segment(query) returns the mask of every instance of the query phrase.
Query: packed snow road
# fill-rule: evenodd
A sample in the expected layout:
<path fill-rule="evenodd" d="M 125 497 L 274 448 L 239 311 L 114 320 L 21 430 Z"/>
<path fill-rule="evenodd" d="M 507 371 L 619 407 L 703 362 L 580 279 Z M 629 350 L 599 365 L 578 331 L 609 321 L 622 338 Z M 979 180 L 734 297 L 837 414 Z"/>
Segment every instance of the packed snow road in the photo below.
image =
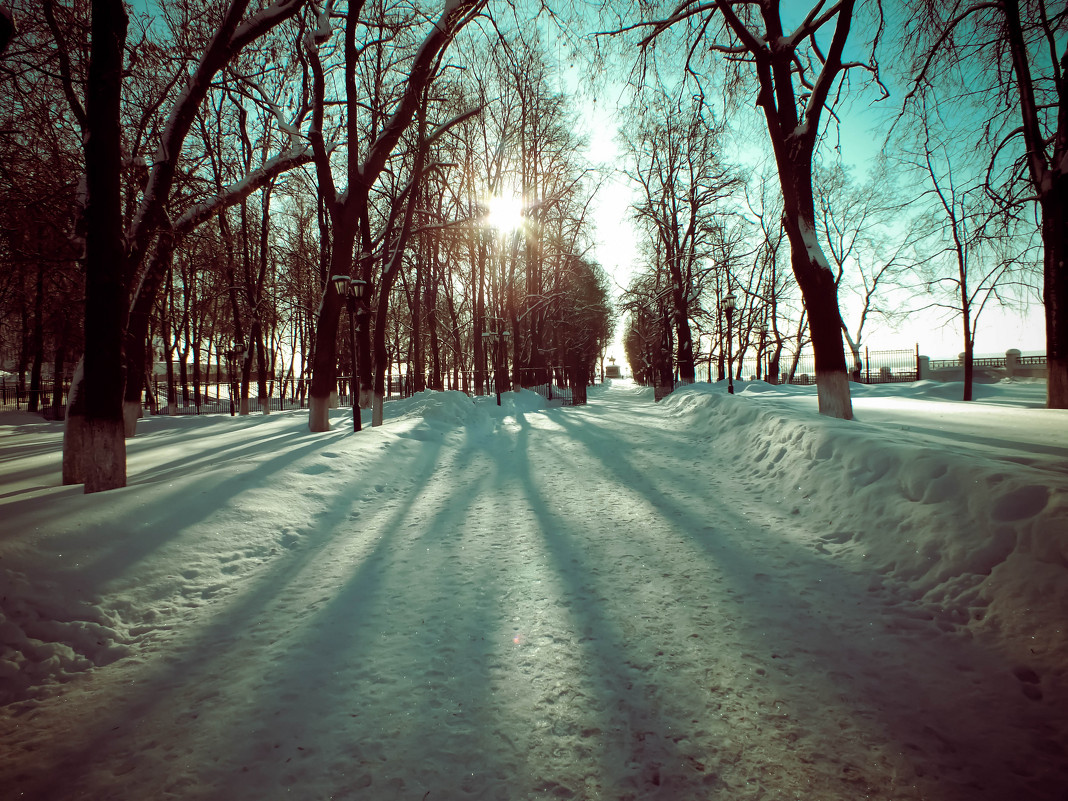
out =
<path fill-rule="evenodd" d="M 840 559 L 821 515 L 745 479 L 743 452 L 717 448 L 717 436 L 625 384 L 600 391 L 585 408 L 543 409 L 524 395 L 508 398 L 501 413 L 454 393 L 421 397 L 394 423 L 353 436 L 341 413 L 329 435 L 308 435 L 302 415 L 275 415 L 244 426 L 225 417 L 179 430 L 152 420 L 131 444 L 131 486 L 105 499 L 47 486 L 46 468 L 28 468 L 4 510 L 20 529 L 0 551 L 9 582 L 25 581 L 19 606 L 3 610 L 29 643 L 21 670 L 36 670 L 0 712 L 0 781 L 5 797 L 31 799 L 426 799 L 731 799 L 999 801 L 1062 798 L 1068 777 L 1062 715 L 1042 695 L 1042 680 L 980 639 L 966 636 L 858 559 Z"/>

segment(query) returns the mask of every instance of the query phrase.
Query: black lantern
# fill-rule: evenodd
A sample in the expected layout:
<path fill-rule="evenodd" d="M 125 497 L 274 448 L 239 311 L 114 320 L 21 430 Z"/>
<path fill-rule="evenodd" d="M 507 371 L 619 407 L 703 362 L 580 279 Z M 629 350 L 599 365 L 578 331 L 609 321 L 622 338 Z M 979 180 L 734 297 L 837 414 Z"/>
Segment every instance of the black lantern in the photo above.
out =
<path fill-rule="evenodd" d="M 333 275 L 331 280 L 338 294 L 345 300 L 349 314 L 350 342 L 350 349 L 352 356 L 352 374 L 350 378 L 350 391 L 352 403 L 353 425 L 353 431 L 358 432 L 362 429 L 359 403 L 359 399 L 356 340 L 355 336 L 357 328 L 356 324 L 357 300 L 362 298 L 366 291 L 367 282 L 361 279 L 356 279 L 343 275 Z"/>
<path fill-rule="evenodd" d="M 734 394 L 732 367 L 731 337 L 733 312 L 736 304 L 736 297 L 732 290 L 723 299 L 722 303 L 727 319 L 727 329 L 726 333 L 727 343 L 727 362 L 728 394 Z"/>

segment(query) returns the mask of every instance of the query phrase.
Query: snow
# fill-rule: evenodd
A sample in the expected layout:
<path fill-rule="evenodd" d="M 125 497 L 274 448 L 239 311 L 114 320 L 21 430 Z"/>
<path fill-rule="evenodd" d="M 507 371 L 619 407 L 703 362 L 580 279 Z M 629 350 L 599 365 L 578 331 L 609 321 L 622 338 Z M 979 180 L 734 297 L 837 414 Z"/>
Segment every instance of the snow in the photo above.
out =
<path fill-rule="evenodd" d="M 387 405 L 387 424 L 352 434 L 350 409 L 333 410 L 329 433 L 308 433 L 307 412 L 145 419 L 128 445 L 128 488 L 90 495 L 60 484 L 61 426 L 24 414 L 0 415 L 0 785 L 12 799 L 728 799 L 1061 799 L 1068 779 L 1068 637 L 1068 413 L 1042 408 L 1045 384 L 977 385 L 977 402 L 959 403 L 961 385 L 853 386 L 854 422 L 820 417 L 814 389 L 747 382 L 731 397 L 720 384 L 685 387 L 655 405 L 650 391 L 619 381 L 592 390 L 588 407 L 550 408 L 530 391 L 472 400 L 459 393 L 426 393 Z"/>

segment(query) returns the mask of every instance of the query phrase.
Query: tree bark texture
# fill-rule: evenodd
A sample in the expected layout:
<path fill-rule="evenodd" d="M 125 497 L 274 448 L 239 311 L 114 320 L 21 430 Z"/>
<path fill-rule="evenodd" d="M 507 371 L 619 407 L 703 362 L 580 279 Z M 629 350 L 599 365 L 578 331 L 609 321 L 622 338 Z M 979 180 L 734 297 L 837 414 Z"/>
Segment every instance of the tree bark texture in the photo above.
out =
<path fill-rule="evenodd" d="M 1065 264 L 1068 253 L 1068 176 L 1057 175 L 1051 192 L 1041 202 L 1044 255 L 1044 276 L 1043 297 L 1045 308 L 1048 377 L 1047 390 L 1047 407 L 1053 409 L 1068 409 L 1068 269 Z"/>
<path fill-rule="evenodd" d="M 125 445 L 122 408 L 124 384 L 123 337 L 127 310 L 120 191 L 121 157 L 120 106 L 124 49 L 128 19 L 121 0 L 94 0 L 92 6 L 92 36 L 85 143 L 87 197 L 85 207 L 86 236 L 85 255 L 86 278 L 84 384 L 80 398 L 68 413 L 64 436 L 63 483 L 84 483 L 86 493 L 123 487 L 126 483 Z"/>

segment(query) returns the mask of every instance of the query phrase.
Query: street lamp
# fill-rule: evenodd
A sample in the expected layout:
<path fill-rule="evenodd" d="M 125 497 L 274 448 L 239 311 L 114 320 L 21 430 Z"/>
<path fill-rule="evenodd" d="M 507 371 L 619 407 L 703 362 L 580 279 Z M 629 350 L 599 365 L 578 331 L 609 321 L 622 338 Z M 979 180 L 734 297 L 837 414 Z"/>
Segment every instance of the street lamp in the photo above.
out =
<path fill-rule="evenodd" d="M 227 372 L 229 405 L 231 416 L 235 416 L 235 411 L 234 396 L 235 392 L 234 377 L 234 369 L 236 353 L 235 349 L 232 347 L 224 352 L 227 360 Z"/>
<path fill-rule="evenodd" d="M 350 349 L 352 357 L 352 375 L 350 381 L 350 392 L 352 396 L 353 424 L 353 431 L 358 432 L 362 429 L 359 403 L 358 366 L 355 334 L 358 329 L 356 324 L 357 302 L 361 303 L 367 289 L 367 281 L 343 275 L 336 275 L 331 278 L 336 290 L 341 297 L 345 298 L 349 315 L 350 341 Z"/>
<path fill-rule="evenodd" d="M 493 363 L 493 373 L 497 406 L 501 405 L 500 375 L 499 354 L 499 343 L 501 335 L 494 331 L 487 331 L 482 333 L 484 343 L 489 345 L 491 356 Z"/>
<path fill-rule="evenodd" d="M 232 377 L 231 402 L 231 407 L 233 410 L 233 395 L 236 393 L 242 396 L 239 397 L 240 407 L 239 411 L 243 415 L 248 415 L 248 410 L 242 393 L 243 385 L 244 361 L 245 346 L 240 342 L 235 342 L 233 347 L 234 361 L 236 376 Z"/>
<path fill-rule="evenodd" d="M 731 334 L 733 314 L 736 302 L 736 297 L 732 291 L 727 294 L 723 299 L 723 307 L 725 311 L 727 319 L 727 361 L 728 393 L 734 395 L 732 368 Z"/>
<path fill-rule="evenodd" d="M 770 377 L 765 363 L 766 355 L 765 345 L 768 332 L 768 326 L 766 322 L 762 322 L 758 330 L 760 338 L 760 345 L 757 363 L 759 373 L 763 371 L 765 381 L 768 381 Z"/>
<path fill-rule="evenodd" d="M 511 335 L 510 331 L 506 330 L 499 333 L 495 331 L 487 331 L 482 333 L 484 343 L 490 344 L 494 368 L 494 381 L 497 405 L 501 406 L 501 357 L 502 343 L 506 343 Z"/>

